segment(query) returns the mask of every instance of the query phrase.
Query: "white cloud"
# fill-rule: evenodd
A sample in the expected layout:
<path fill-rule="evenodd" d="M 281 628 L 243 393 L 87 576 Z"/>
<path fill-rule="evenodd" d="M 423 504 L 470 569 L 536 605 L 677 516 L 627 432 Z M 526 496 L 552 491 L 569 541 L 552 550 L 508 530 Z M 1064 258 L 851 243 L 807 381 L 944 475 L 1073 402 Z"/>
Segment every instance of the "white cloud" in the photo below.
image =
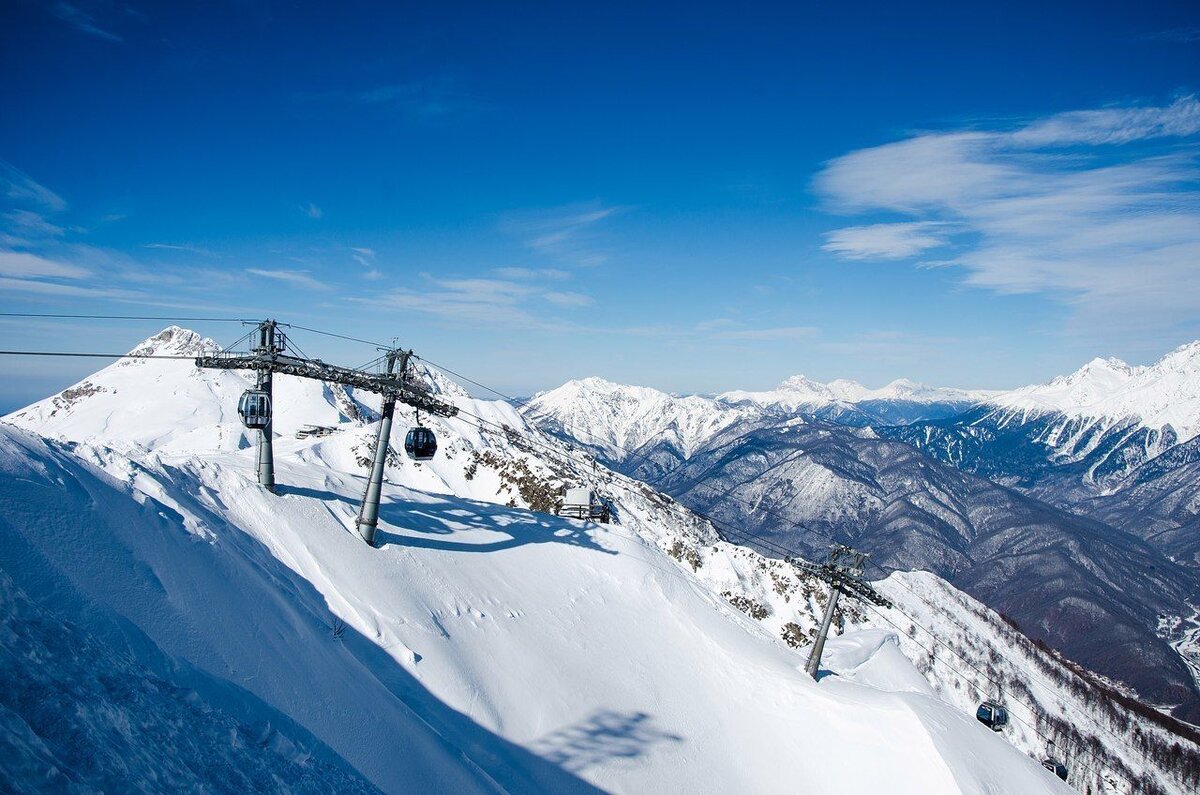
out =
<path fill-rule="evenodd" d="M 214 258 L 219 256 L 215 252 L 201 247 L 186 245 L 155 243 L 144 244 L 144 248 L 162 250 L 177 251 L 196 254 L 207 257 Z"/>
<path fill-rule="evenodd" d="M 364 268 L 363 278 L 373 281 L 383 278 L 384 273 L 375 265 L 376 253 L 373 249 L 365 247 L 351 247 L 350 249 L 352 258 Z"/>
<path fill-rule="evenodd" d="M 508 281 L 489 279 L 454 279 L 450 280 L 431 280 L 432 289 L 416 290 L 401 288 L 386 293 L 378 299 L 358 299 L 365 302 L 429 314 L 461 322 L 465 321 L 481 324 L 512 324 L 527 325 L 536 324 L 536 318 L 520 305 L 533 291 L 531 288 Z"/>
<path fill-rule="evenodd" d="M 18 169 L 4 161 L 0 161 L 0 188 L 8 199 L 16 204 L 31 205 L 52 212 L 61 212 L 67 208 L 67 203 L 58 195 L 30 178 Z"/>
<path fill-rule="evenodd" d="M 1167 107 L 1110 108 L 1062 113 L 1030 124 L 1012 134 L 1011 141 L 1020 146 L 1038 146 L 1081 143 L 1097 145 L 1102 144 L 1121 144 L 1142 139 L 1189 136 L 1200 132 L 1200 102 L 1193 95 L 1178 99 Z"/>
<path fill-rule="evenodd" d="M 936 222 L 910 222 L 906 223 L 888 223 L 843 228 L 827 234 L 823 248 L 847 259 L 893 259 L 908 258 L 945 244 L 944 225 Z"/>
<path fill-rule="evenodd" d="M 75 284 L 66 284 L 15 278 L 0 277 L 0 291 L 20 292 L 67 297 L 96 298 L 106 298 L 136 301 L 147 297 L 133 291 Z"/>
<path fill-rule="evenodd" d="M 3 218 L 9 228 L 21 234 L 28 234 L 45 237 L 62 237 L 66 231 L 61 227 L 48 221 L 41 213 L 23 209 L 18 209 L 4 214 Z"/>
<path fill-rule="evenodd" d="M 246 270 L 247 274 L 290 284 L 307 289 L 316 290 L 330 290 L 329 286 L 310 276 L 307 271 L 299 271 L 278 269 L 272 270 L 251 268 Z"/>
<path fill-rule="evenodd" d="M 603 263 L 607 258 L 595 229 L 596 225 L 619 212 L 620 208 L 595 205 L 574 205 L 553 210 L 510 214 L 501 224 L 502 230 L 520 239 L 529 248 L 541 254 L 572 265 L 593 266 Z"/>
<path fill-rule="evenodd" d="M 885 212 L 906 217 L 902 222 L 850 227 L 829 233 L 826 248 L 847 259 L 911 257 L 942 243 L 953 243 L 955 254 L 940 263 L 965 268 L 968 283 L 1005 293 L 1045 292 L 1060 298 L 1094 319 L 1150 313 L 1172 323 L 1186 313 L 1200 311 L 1200 293 L 1186 288 L 1200 273 L 1200 174 L 1196 164 L 1194 139 L 1200 132 L 1200 101 L 1186 97 L 1160 108 L 1107 109 L 1059 114 L 1011 130 L 928 133 L 886 145 L 855 151 L 828 163 L 815 184 L 835 212 Z"/>
<path fill-rule="evenodd" d="M 562 281 L 570 278 L 570 274 L 566 271 L 558 269 L 535 269 L 514 267 L 494 268 L 496 274 L 507 279 L 526 280 L 539 280 Z"/>
<path fill-rule="evenodd" d="M 566 307 L 583 307 L 593 304 L 594 300 L 589 296 L 580 293 L 560 291 L 548 291 L 541 294 L 544 299 L 557 306 Z"/>
<path fill-rule="evenodd" d="M 312 202 L 308 202 L 301 205 L 300 210 L 311 219 L 319 219 L 323 217 L 323 210 Z"/>
<path fill-rule="evenodd" d="M 537 283 L 523 280 L 478 278 L 437 279 L 426 275 L 429 287 L 422 289 L 401 288 L 387 292 L 377 299 L 350 299 L 363 303 L 420 312 L 449 320 L 485 325 L 511 325 L 526 328 L 562 328 L 562 322 L 545 316 L 546 304 L 561 308 L 574 308 L 590 305 L 594 299 L 579 293 L 545 290 Z"/>
<path fill-rule="evenodd" d="M 90 271 L 74 265 L 60 262 L 30 253 L 17 251 L 0 251 L 0 275 L 17 277 L 82 279 L 91 275 Z"/>

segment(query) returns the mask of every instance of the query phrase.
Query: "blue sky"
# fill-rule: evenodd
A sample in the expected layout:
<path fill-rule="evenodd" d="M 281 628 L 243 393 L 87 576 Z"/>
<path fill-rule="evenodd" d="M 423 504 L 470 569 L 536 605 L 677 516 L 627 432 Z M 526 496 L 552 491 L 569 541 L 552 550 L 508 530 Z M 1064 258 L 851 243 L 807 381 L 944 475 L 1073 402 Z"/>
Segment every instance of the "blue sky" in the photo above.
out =
<path fill-rule="evenodd" d="M 441 3 L 400 5 L 228 2 L 186 4 L 13 1 L 0 11 L 0 309 L 11 312 L 263 316 L 406 345 L 500 390 L 522 394 L 590 374 L 682 392 L 769 387 L 791 374 L 854 378 L 875 387 L 899 377 L 955 386 L 1002 388 L 1045 379 L 1103 354 L 1143 363 L 1200 334 L 1200 179 L 1200 12 L 1194 4 L 896 4 Z M 125 350 L 162 323 L 0 321 L 1 348 Z M 0 408 L 12 408 L 72 382 L 96 363 L 8 359 Z M 308 353 L 356 365 L 373 354 L 359 345 L 297 335 Z M 241 333 L 229 326 L 190 324 L 223 341 Z"/>

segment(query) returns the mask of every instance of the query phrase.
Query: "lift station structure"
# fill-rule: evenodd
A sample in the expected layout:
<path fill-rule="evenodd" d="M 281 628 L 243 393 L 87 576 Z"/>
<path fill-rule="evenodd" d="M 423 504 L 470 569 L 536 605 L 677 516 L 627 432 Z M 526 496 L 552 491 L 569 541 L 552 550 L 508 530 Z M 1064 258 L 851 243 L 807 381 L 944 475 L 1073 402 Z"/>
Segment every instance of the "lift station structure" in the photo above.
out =
<path fill-rule="evenodd" d="M 357 520 L 357 531 L 368 544 L 374 545 L 383 475 L 390 443 L 391 428 L 397 401 L 434 416 L 453 417 L 458 413 L 457 407 L 436 398 L 421 384 L 412 380 L 409 365 L 413 352 L 399 348 L 385 350 L 386 372 L 380 373 L 332 365 L 319 360 L 290 355 L 286 351 L 286 337 L 275 320 L 264 320 L 258 326 L 254 347 L 248 352 L 225 351 L 195 358 L 197 368 L 252 370 L 256 373 L 255 388 L 246 391 L 239 402 L 239 411 L 247 427 L 260 431 L 256 460 L 257 480 L 267 490 L 275 492 L 273 448 L 273 377 L 276 373 L 343 385 L 382 395 L 382 407 L 372 465 Z M 418 460 L 428 460 L 437 446 L 432 431 L 419 426 L 409 431 L 405 452 Z"/>

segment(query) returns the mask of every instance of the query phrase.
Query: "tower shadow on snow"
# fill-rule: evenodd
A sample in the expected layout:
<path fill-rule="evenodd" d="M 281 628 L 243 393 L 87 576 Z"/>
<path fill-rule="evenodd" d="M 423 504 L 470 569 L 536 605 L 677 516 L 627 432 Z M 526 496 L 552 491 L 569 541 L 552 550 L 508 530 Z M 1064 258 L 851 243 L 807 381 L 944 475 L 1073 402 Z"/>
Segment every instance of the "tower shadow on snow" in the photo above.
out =
<path fill-rule="evenodd" d="M 603 547 L 591 536 L 597 525 L 481 502 L 460 499 L 429 502 L 393 498 L 380 504 L 380 525 L 375 538 L 376 546 L 391 545 L 454 552 L 486 553 L 519 547 L 529 544 L 558 543 L 616 555 L 615 551 Z M 294 495 L 344 503 L 357 509 L 359 501 L 331 491 L 292 486 L 280 486 L 278 492 L 281 496 Z M 508 538 L 480 541 L 451 539 L 457 533 L 479 529 L 507 535 Z M 410 535 L 389 530 L 387 526 L 408 530 L 421 535 Z"/>

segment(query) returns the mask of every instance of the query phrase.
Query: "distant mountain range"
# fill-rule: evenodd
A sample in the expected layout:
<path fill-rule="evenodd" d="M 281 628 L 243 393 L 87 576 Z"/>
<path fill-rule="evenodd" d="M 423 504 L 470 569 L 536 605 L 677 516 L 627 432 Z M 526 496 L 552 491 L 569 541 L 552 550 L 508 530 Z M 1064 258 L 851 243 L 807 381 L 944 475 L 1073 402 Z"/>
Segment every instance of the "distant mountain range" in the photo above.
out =
<path fill-rule="evenodd" d="M 1200 694 L 1186 660 L 1200 655 L 1182 640 L 1200 601 L 1200 342 L 1175 349 L 1152 366 L 1134 367 L 1114 359 L 1096 359 L 1071 375 L 1004 393 L 929 387 L 902 380 L 875 391 L 849 380 L 822 384 L 797 375 L 771 391 L 685 397 L 588 378 L 536 395 L 523 409 L 526 418 L 548 431 L 588 449 L 603 462 L 669 493 L 681 502 L 806 554 L 818 554 L 830 535 L 864 548 L 882 568 L 922 568 L 941 574 L 1081 663 L 1130 685 L 1148 700 L 1200 721 Z"/>

